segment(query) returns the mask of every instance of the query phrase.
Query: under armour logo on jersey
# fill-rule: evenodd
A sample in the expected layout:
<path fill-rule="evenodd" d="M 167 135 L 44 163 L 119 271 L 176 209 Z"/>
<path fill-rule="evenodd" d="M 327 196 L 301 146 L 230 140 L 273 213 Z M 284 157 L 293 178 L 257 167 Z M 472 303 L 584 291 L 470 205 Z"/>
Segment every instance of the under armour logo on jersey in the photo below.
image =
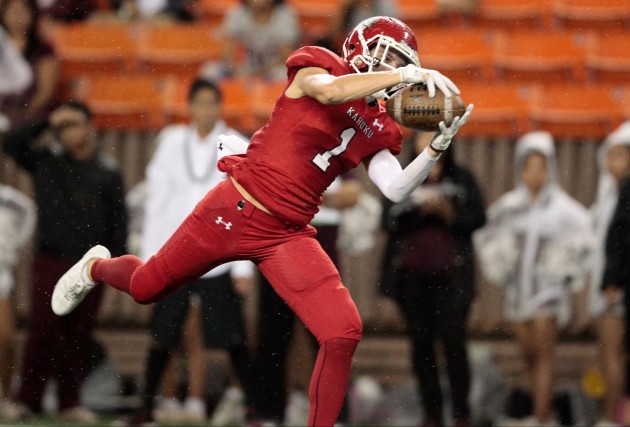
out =
<path fill-rule="evenodd" d="M 227 223 L 223 221 L 222 217 L 217 217 L 216 221 L 214 222 L 217 224 L 222 224 L 224 225 L 226 230 L 230 230 L 232 225 L 232 223 L 231 222 L 227 222 Z"/>
<path fill-rule="evenodd" d="M 385 124 L 379 123 L 377 118 L 376 117 L 372 125 L 376 127 L 378 127 L 379 131 L 382 131 Z"/>

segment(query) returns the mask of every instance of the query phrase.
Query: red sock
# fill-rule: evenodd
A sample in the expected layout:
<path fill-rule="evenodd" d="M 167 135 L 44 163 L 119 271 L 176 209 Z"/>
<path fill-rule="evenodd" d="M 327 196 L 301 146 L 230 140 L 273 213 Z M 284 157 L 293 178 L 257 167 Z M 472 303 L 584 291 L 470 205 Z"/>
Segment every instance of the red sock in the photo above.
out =
<path fill-rule="evenodd" d="M 309 388 L 310 410 L 308 426 L 333 426 L 337 420 L 346 395 L 353 355 L 359 342 L 353 339 L 335 338 L 321 344 Z"/>
<path fill-rule="evenodd" d="M 136 269 L 144 263 L 138 257 L 131 255 L 125 255 L 120 257 L 109 259 L 100 259 L 94 262 L 90 271 L 90 275 L 95 282 L 102 282 L 130 295 L 130 288 L 131 278 Z"/>

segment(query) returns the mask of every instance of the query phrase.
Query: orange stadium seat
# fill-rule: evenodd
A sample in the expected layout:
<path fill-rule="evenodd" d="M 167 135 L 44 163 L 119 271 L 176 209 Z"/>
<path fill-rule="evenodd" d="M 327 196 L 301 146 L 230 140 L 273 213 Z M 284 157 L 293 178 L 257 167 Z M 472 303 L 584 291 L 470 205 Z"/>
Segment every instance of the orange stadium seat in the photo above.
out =
<path fill-rule="evenodd" d="M 119 74 L 117 75 L 95 75 L 83 79 L 79 93 L 79 98 L 85 101 L 93 111 L 96 127 L 101 128 L 127 130 L 144 130 L 157 129 L 163 125 L 160 113 L 160 100 L 159 96 L 162 80 L 142 74 Z"/>
<path fill-rule="evenodd" d="M 510 29 L 527 28 L 542 28 L 550 26 L 551 22 L 551 11 L 548 0 L 479 0 L 477 12 L 473 19 L 475 24 L 489 28 L 504 28 L 509 27 Z"/>
<path fill-rule="evenodd" d="M 236 78 L 226 78 L 220 81 L 220 86 L 223 96 L 223 103 L 222 110 L 224 119 L 228 125 L 237 129 L 245 134 L 251 134 L 255 127 L 252 114 L 252 107 L 254 88 L 256 84 L 249 77 L 248 79 L 235 77 Z"/>
<path fill-rule="evenodd" d="M 613 90 L 615 97 L 620 103 L 623 115 L 624 120 L 630 120 L 630 83 L 625 86 L 619 87 L 615 87 Z"/>
<path fill-rule="evenodd" d="M 201 65 L 210 60 L 220 60 L 222 53 L 222 44 L 213 26 L 205 24 L 141 25 L 138 31 L 137 48 L 137 56 L 141 69 L 151 73 L 162 75 L 174 74 L 179 75 L 193 75 L 197 74 Z"/>
<path fill-rule="evenodd" d="M 540 129 L 549 131 L 557 137 L 576 138 L 603 138 L 617 127 L 622 119 L 622 108 L 611 87 L 603 85 L 594 86 L 576 85 L 557 85 L 539 86 L 533 89 L 529 113 L 533 129 Z"/>
<path fill-rule="evenodd" d="M 571 82 L 578 82 L 584 80 L 584 47 L 577 35 L 573 32 L 555 31 L 549 31 L 541 32 L 533 30 L 521 30 L 519 31 L 499 31 L 495 39 L 493 60 L 496 77 L 501 80 L 526 83 Z"/>
<path fill-rule="evenodd" d="M 161 92 L 161 111 L 167 123 L 187 123 L 190 119 L 188 104 L 187 99 L 189 88 L 192 82 L 192 78 L 172 76 L 165 79 L 163 88 Z"/>
<path fill-rule="evenodd" d="M 427 31 L 427 27 L 433 28 L 445 24 L 445 18 L 440 16 L 440 14 L 436 0 L 397 0 L 399 14 L 399 18 L 412 28 L 417 28 L 416 37 L 421 37 Z"/>
<path fill-rule="evenodd" d="M 285 81 L 271 82 L 259 80 L 255 85 L 252 92 L 252 114 L 254 122 L 253 123 L 255 130 L 263 126 L 270 117 L 276 102 L 276 101 L 285 89 L 287 84 Z"/>
<path fill-rule="evenodd" d="M 425 67 L 438 70 L 450 78 L 456 83 L 467 80 L 479 81 L 483 80 L 488 81 L 492 80 L 493 72 L 491 50 L 492 34 L 482 29 L 468 28 L 451 28 L 427 31 L 423 34 L 417 29 L 413 31 L 418 35 L 418 47 L 421 64 Z"/>
<path fill-rule="evenodd" d="M 61 64 L 61 72 L 63 79 L 74 78 L 87 73 L 118 73 L 132 68 L 135 57 L 135 47 L 128 24 L 83 22 L 71 24 L 55 24 L 51 35 L 53 44 Z"/>
<path fill-rule="evenodd" d="M 467 124 L 457 133 L 464 137 L 468 136 L 501 137 L 513 138 L 525 133 L 528 129 L 527 115 L 529 87 L 513 84 L 497 84 L 489 85 L 467 82 L 459 85 L 463 99 L 466 104 L 472 103 L 476 106 Z"/>
<path fill-rule="evenodd" d="M 593 32 L 588 35 L 586 44 L 585 63 L 587 74 L 592 81 L 601 83 L 620 84 L 630 84 L 630 32 L 626 31 L 618 31 L 616 32 Z"/>
<path fill-rule="evenodd" d="M 630 3 L 626 0 L 554 0 L 552 9 L 555 22 L 557 26 L 570 28 L 608 30 L 612 28 L 630 28 Z"/>

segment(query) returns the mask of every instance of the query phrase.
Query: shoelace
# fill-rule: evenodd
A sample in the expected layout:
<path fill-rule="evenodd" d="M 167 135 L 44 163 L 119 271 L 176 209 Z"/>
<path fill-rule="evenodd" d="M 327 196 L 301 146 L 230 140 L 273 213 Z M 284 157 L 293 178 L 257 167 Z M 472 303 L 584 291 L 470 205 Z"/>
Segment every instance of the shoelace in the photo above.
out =
<path fill-rule="evenodd" d="M 80 277 L 79 279 L 74 282 L 71 287 L 67 288 L 64 290 L 64 294 L 67 298 L 72 299 L 73 299 L 78 296 L 82 293 L 89 288 L 83 281 Z"/>

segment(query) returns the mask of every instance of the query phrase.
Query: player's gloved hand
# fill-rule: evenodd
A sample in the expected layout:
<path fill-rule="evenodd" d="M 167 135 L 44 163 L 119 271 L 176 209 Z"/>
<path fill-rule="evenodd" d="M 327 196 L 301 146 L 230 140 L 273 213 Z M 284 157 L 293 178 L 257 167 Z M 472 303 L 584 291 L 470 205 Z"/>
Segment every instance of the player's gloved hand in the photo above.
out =
<path fill-rule="evenodd" d="M 432 99 L 435 95 L 436 87 L 444 93 L 445 97 L 450 97 L 453 93 L 460 94 L 460 91 L 456 85 L 448 78 L 435 70 L 418 67 L 412 64 L 409 64 L 404 67 L 397 68 L 400 73 L 401 83 L 409 83 L 413 84 L 418 83 L 426 83 L 429 95 Z"/>
<path fill-rule="evenodd" d="M 431 148 L 437 152 L 443 152 L 448 148 L 453 138 L 461 127 L 467 122 L 474 107 L 474 104 L 469 104 L 466 109 L 466 111 L 460 118 L 459 116 L 455 117 L 450 127 L 447 127 L 444 121 L 439 123 L 440 132 L 433 137 L 430 144 Z"/>

